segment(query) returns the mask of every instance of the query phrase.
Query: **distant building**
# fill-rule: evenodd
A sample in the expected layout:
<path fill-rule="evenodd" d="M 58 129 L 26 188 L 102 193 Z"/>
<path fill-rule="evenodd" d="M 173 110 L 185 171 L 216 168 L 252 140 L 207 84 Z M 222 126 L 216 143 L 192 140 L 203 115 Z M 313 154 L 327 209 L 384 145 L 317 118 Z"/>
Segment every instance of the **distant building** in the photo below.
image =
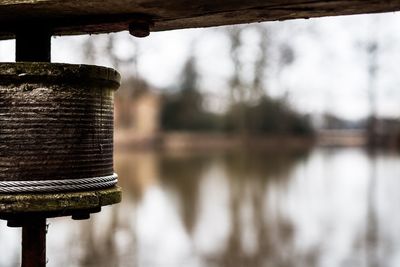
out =
<path fill-rule="evenodd" d="M 123 82 L 120 88 L 115 95 L 114 107 L 115 139 L 116 144 L 146 144 L 154 142 L 157 138 L 160 128 L 161 97 L 142 80 L 130 79 L 130 80 Z"/>

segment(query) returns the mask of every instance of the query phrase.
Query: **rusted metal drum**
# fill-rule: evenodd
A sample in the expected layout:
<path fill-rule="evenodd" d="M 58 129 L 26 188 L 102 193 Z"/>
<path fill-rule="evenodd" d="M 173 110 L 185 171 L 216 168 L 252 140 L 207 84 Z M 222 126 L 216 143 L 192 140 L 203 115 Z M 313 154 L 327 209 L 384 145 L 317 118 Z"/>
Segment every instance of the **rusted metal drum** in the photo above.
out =
<path fill-rule="evenodd" d="M 117 181 L 117 176 L 113 171 L 113 93 L 119 87 L 120 75 L 113 69 L 95 66 L 46 63 L 22 63 L 0 63 L 0 193 L 45 192 L 57 192 L 98 189 L 114 186 Z"/>

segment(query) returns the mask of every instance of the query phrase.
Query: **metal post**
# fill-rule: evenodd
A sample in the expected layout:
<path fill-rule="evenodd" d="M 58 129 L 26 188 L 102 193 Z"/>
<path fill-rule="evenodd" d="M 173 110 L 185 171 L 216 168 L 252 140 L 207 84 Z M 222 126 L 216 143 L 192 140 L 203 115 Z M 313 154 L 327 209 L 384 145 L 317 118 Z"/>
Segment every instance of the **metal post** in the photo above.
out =
<path fill-rule="evenodd" d="M 22 262 L 21 267 L 42 267 L 46 266 L 46 218 L 32 218 L 28 219 L 23 223 L 22 230 Z"/>
<path fill-rule="evenodd" d="M 16 31 L 16 61 L 37 62 L 50 62 L 51 58 L 51 31 L 41 25 L 33 25 L 26 28 L 21 28 Z"/>
<path fill-rule="evenodd" d="M 22 260 L 21 267 L 46 267 L 46 216 L 41 217 L 24 217 L 22 221 L 20 222 L 22 226 Z M 16 31 L 16 61 L 37 62 L 50 62 L 51 56 L 51 32 L 46 28 L 40 25 L 30 25 L 29 27 L 23 28 Z"/>

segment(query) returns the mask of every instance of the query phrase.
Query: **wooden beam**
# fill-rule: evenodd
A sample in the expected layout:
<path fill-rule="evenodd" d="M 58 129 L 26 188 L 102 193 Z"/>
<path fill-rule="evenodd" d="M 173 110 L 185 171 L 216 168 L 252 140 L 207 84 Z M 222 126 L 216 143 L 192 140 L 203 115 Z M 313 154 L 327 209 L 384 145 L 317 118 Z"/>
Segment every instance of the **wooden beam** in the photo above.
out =
<path fill-rule="evenodd" d="M 400 1 L 396 0 L 272 0 L 265 1 L 253 0 L 199 0 L 195 1 L 179 0 L 90 0 L 83 1 L 70 0 L 0 0 L 0 38 L 13 38 L 15 33 L 16 29 L 32 23 L 39 25 L 44 23 L 52 28 L 55 35 L 64 35 L 114 32 L 128 30 L 130 24 L 138 19 L 147 18 L 152 22 L 150 26 L 152 31 L 160 31 L 186 28 L 205 27 L 278 20 L 367 13 L 389 12 L 400 10 Z"/>

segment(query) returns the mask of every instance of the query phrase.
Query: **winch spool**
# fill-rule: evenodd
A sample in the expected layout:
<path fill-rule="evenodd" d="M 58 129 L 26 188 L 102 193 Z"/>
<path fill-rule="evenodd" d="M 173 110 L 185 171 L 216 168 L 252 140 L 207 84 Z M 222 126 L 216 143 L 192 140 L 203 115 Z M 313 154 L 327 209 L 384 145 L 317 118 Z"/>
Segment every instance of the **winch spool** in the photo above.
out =
<path fill-rule="evenodd" d="M 50 63 L 50 52 L 52 31 L 43 24 L 30 24 L 24 27 L 18 27 L 15 32 L 16 40 L 16 63 L 0 63 L 0 219 L 6 220 L 9 227 L 22 227 L 22 267 L 33 267 L 46 266 L 46 218 L 68 216 L 78 220 L 88 219 L 91 213 L 99 212 L 103 206 L 119 203 L 122 195 L 121 188 L 116 186 L 117 176 L 113 171 L 113 92 L 119 87 L 120 75 L 113 69 L 97 66 Z"/>
<path fill-rule="evenodd" d="M 113 93 L 119 87 L 120 76 L 115 70 L 103 67 L 84 65 L 58 64 L 41 62 L 18 62 L 16 63 L 0 63 L 0 193 L 53 192 L 61 192 L 83 190 L 92 190 L 114 186 L 117 182 L 117 176 L 113 171 Z"/>

